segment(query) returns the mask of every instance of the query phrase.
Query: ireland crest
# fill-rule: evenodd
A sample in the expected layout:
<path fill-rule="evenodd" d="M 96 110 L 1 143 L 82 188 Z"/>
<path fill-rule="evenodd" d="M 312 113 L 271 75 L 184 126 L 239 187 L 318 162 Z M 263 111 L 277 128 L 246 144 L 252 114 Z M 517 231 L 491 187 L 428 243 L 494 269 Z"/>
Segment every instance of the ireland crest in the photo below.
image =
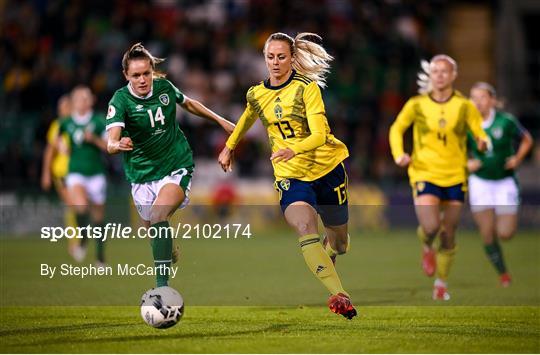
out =
<path fill-rule="evenodd" d="M 159 96 L 159 99 L 162 104 L 166 106 L 169 104 L 169 98 L 168 94 L 163 94 Z"/>

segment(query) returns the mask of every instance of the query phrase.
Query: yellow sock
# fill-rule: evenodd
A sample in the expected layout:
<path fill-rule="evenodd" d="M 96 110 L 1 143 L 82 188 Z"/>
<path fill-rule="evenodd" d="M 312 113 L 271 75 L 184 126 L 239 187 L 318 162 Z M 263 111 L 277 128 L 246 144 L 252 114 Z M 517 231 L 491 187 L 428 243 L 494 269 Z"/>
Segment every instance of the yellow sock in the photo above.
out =
<path fill-rule="evenodd" d="M 453 262 L 457 248 L 456 246 L 452 249 L 445 249 L 441 248 L 437 251 L 436 258 L 436 270 L 437 278 L 445 282 L 447 280 L 451 266 Z"/>
<path fill-rule="evenodd" d="M 334 266 L 330 258 L 321 245 L 319 236 L 316 234 L 311 234 L 300 237 L 299 241 L 303 256 L 308 267 L 313 273 L 324 285 L 329 291 L 333 295 L 340 293 L 342 293 L 348 296 L 348 293 L 343 288 Z"/>
<path fill-rule="evenodd" d="M 337 255 L 338 254 L 337 251 L 332 248 L 329 241 L 328 242 L 324 247 L 325 252 L 326 252 L 329 257 L 333 257 Z"/>

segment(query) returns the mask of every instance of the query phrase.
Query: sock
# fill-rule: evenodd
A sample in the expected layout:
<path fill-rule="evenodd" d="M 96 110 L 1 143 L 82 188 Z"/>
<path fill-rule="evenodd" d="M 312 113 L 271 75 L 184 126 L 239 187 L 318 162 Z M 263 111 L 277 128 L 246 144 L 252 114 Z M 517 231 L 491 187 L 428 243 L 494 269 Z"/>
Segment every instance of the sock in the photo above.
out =
<path fill-rule="evenodd" d="M 445 249 L 441 248 L 437 251 L 436 258 L 436 272 L 437 278 L 444 282 L 448 279 L 449 272 L 454 259 L 457 248 L 455 245 L 453 249 Z"/>
<path fill-rule="evenodd" d="M 105 262 L 104 251 L 104 244 L 105 242 L 101 239 L 95 239 L 96 241 L 96 257 L 97 261 L 103 263 Z M 103 226 L 104 227 L 103 223 L 96 224 L 96 226 L 97 227 L 99 227 L 102 231 L 104 230 Z"/>
<path fill-rule="evenodd" d="M 321 245 L 319 236 L 316 234 L 311 234 L 300 237 L 299 241 L 303 256 L 308 267 L 313 273 L 324 285 L 333 296 L 339 293 L 342 293 L 348 296 L 348 293 L 343 288 L 334 266 L 330 258 Z"/>
<path fill-rule="evenodd" d="M 422 226 L 419 225 L 417 228 L 417 235 L 418 237 L 421 242 L 422 243 L 430 247 L 431 247 L 432 244 L 435 238 L 433 235 L 433 237 L 429 237 L 424 231 L 422 227 Z M 437 235 L 440 233 L 439 232 L 435 234 Z"/>
<path fill-rule="evenodd" d="M 156 228 L 159 230 L 152 233 L 152 235 L 160 236 L 153 239 L 152 242 L 152 249 L 154 262 L 154 266 L 157 268 L 163 265 L 168 268 L 158 269 L 156 276 L 156 287 L 168 286 L 168 269 L 171 265 L 172 257 L 172 236 L 168 221 L 163 221 L 151 225 L 150 228 Z M 168 227 L 165 229 L 162 227 Z"/>
<path fill-rule="evenodd" d="M 324 247 L 324 249 L 328 256 L 332 258 L 338 255 L 337 251 L 332 248 L 329 241 L 328 241 Z"/>
<path fill-rule="evenodd" d="M 495 240 L 492 244 L 487 244 L 483 246 L 488 257 L 488 258 L 499 274 L 506 273 L 506 268 L 501 248 L 499 243 Z"/>
<path fill-rule="evenodd" d="M 339 253 L 331 247 L 330 242 L 328 242 L 324 247 L 325 252 L 329 255 L 328 256 L 332 258 L 333 257 L 337 256 Z M 347 244 L 346 249 L 344 254 L 349 252 L 351 247 L 350 239 L 350 235 L 348 233 L 347 238 Z"/>
<path fill-rule="evenodd" d="M 81 233 L 82 239 L 80 239 L 80 245 L 81 247 L 85 247 L 88 239 L 86 228 L 90 223 L 90 219 L 88 213 L 76 213 L 75 218 L 76 216 L 76 222 L 78 227 L 84 228 L 85 229 L 81 229 Z"/>

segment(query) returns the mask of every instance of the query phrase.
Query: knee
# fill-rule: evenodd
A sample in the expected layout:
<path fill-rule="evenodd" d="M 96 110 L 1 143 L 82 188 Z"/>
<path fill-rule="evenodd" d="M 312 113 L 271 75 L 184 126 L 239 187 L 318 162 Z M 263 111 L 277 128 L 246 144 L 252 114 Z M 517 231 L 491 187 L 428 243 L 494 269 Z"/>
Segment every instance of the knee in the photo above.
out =
<path fill-rule="evenodd" d="M 297 221 L 294 223 L 294 227 L 299 235 L 313 234 L 312 233 L 312 226 L 306 221 Z"/>
<path fill-rule="evenodd" d="M 504 240 L 508 240 L 512 239 L 514 235 L 514 231 L 512 230 L 501 230 L 503 231 L 498 231 L 497 235 L 499 239 Z"/>
<path fill-rule="evenodd" d="M 150 214 L 150 220 L 151 224 L 154 224 L 159 222 L 166 221 L 168 218 L 168 214 L 166 210 L 162 208 L 152 208 Z"/>
<path fill-rule="evenodd" d="M 440 227 L 440 223 L 434 222 L 430 223 L 427 223 L 423 225 L 422 226 L 423 229 L 425 234 L 429 237 L 432 238 L 436 236 L 439 231 Z"/>

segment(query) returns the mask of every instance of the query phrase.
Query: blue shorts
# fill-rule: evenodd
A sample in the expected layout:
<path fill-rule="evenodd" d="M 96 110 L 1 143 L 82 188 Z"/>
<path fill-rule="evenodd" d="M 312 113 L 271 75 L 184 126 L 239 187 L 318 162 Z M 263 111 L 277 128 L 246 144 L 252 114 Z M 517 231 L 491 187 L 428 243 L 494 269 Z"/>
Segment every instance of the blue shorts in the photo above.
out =
<path fill-rule="evenodd" d="M 455 200 L 463 202 L 465 201 L 466 184 L 462 183 L 455 185 L 447 187 L 442 187 L 432 183 L 425 181 L 420 181 L 415 183 L 413 187 L 413 191 L 414 197 L 426 194 L 437 196 L 440 200 L 444 201 Z"/>
<path fill-rule="evenodd" d="M 314 181 L 304 181 L 296 179 L 286 179 L 275 182 L 275 187 L 279 194 L 282 213 L 291 204 L 298 201 L 306 202 L 314 208 L 320 216 L 325 226 L 338 226 L 348 223 L 348 180 L 343 163 L 340 164 L 330 172 L 324 176 Z"/>

